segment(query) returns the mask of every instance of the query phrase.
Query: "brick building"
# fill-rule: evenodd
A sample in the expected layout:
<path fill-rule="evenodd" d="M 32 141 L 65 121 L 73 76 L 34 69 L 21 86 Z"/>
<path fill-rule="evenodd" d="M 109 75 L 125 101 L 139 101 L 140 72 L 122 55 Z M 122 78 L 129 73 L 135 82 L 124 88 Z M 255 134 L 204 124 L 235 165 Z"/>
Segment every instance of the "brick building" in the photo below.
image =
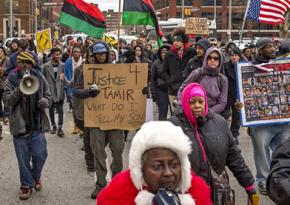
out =
<path fill-rule="evenodd" d="M 34 0 L 12 0 L 13 5 L 13 37 L 20 36 L 21 34 L 28 33 L 33 34 L 35 31 L 35 27 L 36 1 Z M 0 9 L 0 39 L 4 39 L 10 36 L 10 20 L 9 16 L 10 12 L 10 2 L 11 0 L 1 0 Z"/>
<path fill-rule="evenodd" d="M 232 14 L 231 33 L 229 27 L 229 11 L 230 9 L 229 4 L 229 0 L 184 0 L 184 18 L 189 17 L 199 17 L 208 18 L 208 20 L 213 20 L 216 13 L 216 30 L 212 30 L 210 35 L 214 35 L 218 37 L 218 39 L 227 40 L 229 33 L 231 34 L 231 38 L 235 40 L 239 38 L 240 31 L 241 29 L 244 16 L 246 10 L 247 0 L 232 0 Z M 182 0 L 152 0 L 155 8 L 159 14 L 160 20 L 166 20 L 169 18 L 182 18 Z M 279 31 L 277 26 L 262 24 L 257 23 L 247 19 L 243 37 L 256 37 L 267 36 L 271 37 L 275 36 L 279 36 Z M 214 5 L 216 4 L 216 10 L 214 6 Z"/>

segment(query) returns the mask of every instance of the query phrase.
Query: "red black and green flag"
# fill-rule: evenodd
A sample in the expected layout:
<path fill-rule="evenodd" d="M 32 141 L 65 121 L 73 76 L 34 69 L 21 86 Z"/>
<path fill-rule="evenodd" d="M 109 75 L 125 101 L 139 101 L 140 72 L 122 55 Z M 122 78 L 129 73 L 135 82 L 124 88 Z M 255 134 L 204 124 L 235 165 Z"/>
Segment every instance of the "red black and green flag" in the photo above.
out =
<path fill-rule="evenodd" d="M 155 27 L 157 34 L 157 38 L 159 46 L 162 45 L 162 39 L 161 41 L 162 36 L 162 32 L 160 31 L 158 22 L 154 7 L 150 0 L 124 0 L 123 5 L 122 24 L 125 25 L 150 25 L 154 27 Z"/>
<path fill-rule="evenodd" d="M 80 31 L 90 36 L 98 38 L 102 38 L 105 31 L 106 30 L 105 19 L 102 13 L 98 8 L 97 6 L 88 3 L 83 1 L 84 0 L 65 0 L 63 6 L 60 19 L 60 23 L 64 24 L 70 27 L 75 30 Z"/>

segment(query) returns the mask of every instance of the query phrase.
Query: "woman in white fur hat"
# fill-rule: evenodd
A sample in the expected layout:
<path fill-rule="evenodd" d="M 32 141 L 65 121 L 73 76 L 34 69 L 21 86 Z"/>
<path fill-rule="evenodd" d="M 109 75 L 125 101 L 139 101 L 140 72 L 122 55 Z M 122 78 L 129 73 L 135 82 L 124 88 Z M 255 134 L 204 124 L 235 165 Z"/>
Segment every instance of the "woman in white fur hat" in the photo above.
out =
<path fill-rule="evenodd" d="M 194 174 L 191 170 L 190 163 L 188 159 L 188 155 L 191 151 L 191 147 L 189 139 L 183 132 L 181 128 L 174 125 L 170 122 L 165 122 L 161 121 L 157 122 L 152 121 L 144 124 L 134 137 L 129 154 L 129 169 L 115 176 L 110 184 L 106 188 L 102 190 L 97 199 L 97 205 L 154 205 L 160 204 L 158 201 L 159 197 L 168 194 L 169 204 L 173 204 L 170 200 L 176 200 L 175 204 L 186 205 L 212 205 L 210 197 L 210 189 L 202 179 Z"/>

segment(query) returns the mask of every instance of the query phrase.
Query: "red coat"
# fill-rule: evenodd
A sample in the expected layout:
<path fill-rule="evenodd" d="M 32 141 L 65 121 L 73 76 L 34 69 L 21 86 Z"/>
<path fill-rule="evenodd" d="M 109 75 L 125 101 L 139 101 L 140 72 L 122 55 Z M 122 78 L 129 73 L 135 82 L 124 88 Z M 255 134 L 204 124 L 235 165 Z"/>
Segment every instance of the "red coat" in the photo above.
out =
<path fill-rule="evenodd" d="M 129 169 L 115 176 L 109 186 L 102 190 L 98 196 L 97 201 L 97 205 L 135 205 L 134 200 L 138 193 L 138 191 L 135 187 L 131 179 Z M 192 186 L 190 188 L 188 192 L 192 197 L 195 201 L 196 205 L 212 205 L 210 193 L 210 189 L 206 183 L 199 177 L 192 173 L 192 178 L 191 182 Z"/>

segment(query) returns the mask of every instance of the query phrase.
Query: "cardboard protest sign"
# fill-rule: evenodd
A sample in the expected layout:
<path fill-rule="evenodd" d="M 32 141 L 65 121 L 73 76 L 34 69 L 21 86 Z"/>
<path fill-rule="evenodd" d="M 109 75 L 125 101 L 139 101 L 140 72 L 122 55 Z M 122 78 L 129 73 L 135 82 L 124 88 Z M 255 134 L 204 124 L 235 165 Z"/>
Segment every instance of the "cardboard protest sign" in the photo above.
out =
<path fill-rule="evenodd" d="M 208 35 L 208 22 L 207 18 L 196 18 L 190 17 L 185 19 L 185 30 L 186 34 L 195 34 Z"/>
<path fill-rule="evenodd" d="M 84 88 L 88 89 L 90 85 L 97 84 L 101 92 L 97 97 L 85 99 L 84 106 L 84 119 L 85 127 L 98 127 L 102 130 L 114 129 L 131 130 L 135 130 L 141 127 L 141 126 L 145 121 L 146 116 L 145 112 L 146 106 L 146 95 L 142 95 L 142 90 L 147 84 L 148 64 L 88 64 L 84 66 Z"/>
<path fill-rule="evenodd" d="M 45 29 L 45 30 L 38 32 L 35 34 L 37 50 L 38 53 L 41 53 L 45 51 L 49 51 L 52 47 L 52 42 L 50 29 Z"/>
<path fill-rule="evenodd" d="M 290 59 L 281 59 L 269 64 L 253 65 L 250 63 L 239 63 L 237 67 L 238 90 L 239 100 L 245 105 L 241 111 L 241 124 L 244 126 L 253 126 L 271 124 L 290 122 Z"/>

